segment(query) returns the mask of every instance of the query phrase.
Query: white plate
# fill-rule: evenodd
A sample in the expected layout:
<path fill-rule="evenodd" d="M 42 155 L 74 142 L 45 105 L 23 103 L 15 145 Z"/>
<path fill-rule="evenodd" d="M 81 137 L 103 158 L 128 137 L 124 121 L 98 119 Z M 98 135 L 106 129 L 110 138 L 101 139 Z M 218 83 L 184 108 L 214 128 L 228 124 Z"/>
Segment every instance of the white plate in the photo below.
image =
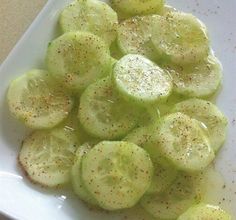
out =
<path fill-rule="evenodd" d="M 57 34 L 57 19 L 61 9 L 71 0 L 49 0 L 45 7 L 0 68 L 0 101 L 1 105 L 0 110 L 0 211 L 19 219 L 49 220 L 54 219 L 61 220 L 78 219 L 82 220 L 103 219 L 122 219 L 119 215 L 110 215 L 90 211 L 72 195 L 66 192 L 51 192 L 37 188 L 29 183 L 23 176 L 17 165 L 17 154 L 22 139 L 26 132 L 25 128 L 10 116 L 5 101 L 5 95 L 9 82 L 17 76 L 34 67 L 43 67 L 45 53 L 48 42 L 54 38 Z M 236 211 L 235 207 L 236 201 L 236 174 L 236 147 L 235 149 L 236 133 L 235 123 L 236 115 L 236 21 L 235 17 L 236 9 L 236 0 L 230 0 L 224 1 L 220 0 L 170 0 L 168 3 L 183 11 L 190 12 L 196 15 L 205 22 L 210 32 L 213 48 L 220 59 L 224 67 L 224 80 L 223 89 L 218 98 L 217 103 L 229 118 L 229 135 L 225 146 L 218 157 L 217 167 L 224 177 L 226 183 L 224 200 L 222 205 L 233 212 L 236 217 Z"/>

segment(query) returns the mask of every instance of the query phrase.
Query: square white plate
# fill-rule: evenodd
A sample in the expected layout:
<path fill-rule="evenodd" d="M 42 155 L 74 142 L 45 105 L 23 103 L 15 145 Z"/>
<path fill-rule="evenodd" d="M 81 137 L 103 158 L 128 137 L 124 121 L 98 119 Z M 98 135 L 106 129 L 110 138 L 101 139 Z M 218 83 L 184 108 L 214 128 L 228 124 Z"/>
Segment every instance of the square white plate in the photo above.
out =
<path fill-rule="evenodd" d="M 24 127 L 12 118 L 9 114 L 5 100 L 5 94 L 10 81 L 19 75 L 32 68 L 44 66 L 44 57 L 48 42 L 57 36 L 57 20 L 61 9 L 71 1 L 69 0 L 49 0 L 45 7 L 41 12 L 0 68 L 0 176 L 0 211 L 19 219 L 49 220 L 54 219 L 61 220 L 78 219 L 82 220 L 103 219 L 121 219 L 120 215 L 108 215 L 108 214 L 89 211 L 82 203 L 71 194 L 67 192 L 50 192 L 31 185 L 23 176 L 17 165 L 16 159 L 20 144 L 24 136 L 27 131 Z M 229 118 L 229 133 L 227 141 L 224 148 L 218 157 L 217 168 L 225 178 L 224 199 L 222 206 L 227 208 L 236 216 L 236 182 L 236 150 L 236 130 L 235 126 L 236 112 L 236 21 L 235 17 L 236 9 L 236 0 L 230 0 L 224 1 L 220 0 L 169 0 L 168 3 L 183 11 L 193 13 L 206 23 L 211 36 L 213 49 L 222 62 L 224 69 L 224 79 L 223 88 L 216 102 Z"/>

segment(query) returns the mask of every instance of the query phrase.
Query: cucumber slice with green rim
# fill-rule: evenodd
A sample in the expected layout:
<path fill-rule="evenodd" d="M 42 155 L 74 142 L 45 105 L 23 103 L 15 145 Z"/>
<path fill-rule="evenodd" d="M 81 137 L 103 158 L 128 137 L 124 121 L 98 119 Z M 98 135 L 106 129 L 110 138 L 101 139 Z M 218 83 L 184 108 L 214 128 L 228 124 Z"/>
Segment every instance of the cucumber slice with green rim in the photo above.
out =
<path fill-rule="evenodd" d="M 146 193 L 150 194 L 162 192 L 168 188 L 175 179 L 176 178 L 178 173 L 177 170 L 170 166 L 166 165 L 166 161 L 164 166 L 159 163 L 161 161 L 163 165 L 163 159 L 161 159 L 161 157 L 156 158 L 157 155 L 150 154 L 150 156 L 152 160 L 154 168 L 153 178 L 152 179 L 151 184 Z M 142 127 L 135 129 L 122 140 L 133 143 L 145 149 L 145 145 L 147 145 L 150 141 L 152 136 L 153 128 L 152 126 L 145 126 L 147 127 Z"/>
<path fill-rule="evenodd" d="M 125 142 L 112 142 L 104 141 L 97 145 L 86 154 L 82 161 L 82 176 L 85 186 L 98 202 L 101 207 L 108 210 L 116 210 L 133 207 L 143 195 L 150 185 L 153 169 L 151 160 L 147 152 L 133 143 Z"/>
<path fill-rule="evenodd" d="M 111 0 L 111 3 L 113 7 L 119 11 L 123 12 L 123 13 L 131 15 L 131 16 L 136 15 L 159 14 L 163 9 L 164 5 L 164 0 L 144 0 L 146 1 L 140 0 Z"/>
<path fill-rule="evenodd" d="M 154 103 L 162 100 L 167 98 L 170 94 L 172 90 L 172 83 L 171 79 L 167 73 L 162 69 L 151 61 L 144 57 L 140 55 L 134 55 L 130 54 L 125 56 L 115 64 L 113 71 L 113 79 L 116 88 L 119 92 L 125 99 L 130 100 L 142 105 Z"/>
<path fill-rule="evenodd" d="M 151 36 L 152 30 L 153 29 L 156 22 L 160 20 L 159 15 L 149 15 L 151 16 L 134 17 L 124 21 L 119 24 L 118 31 L 117 42 L 118 46 L 124 55 L 125 54 L 139 54 L 145 56 L 150 59 L 155 61 L 158 58 L 156 54 L 156 51 L 153 44 L 151 40 Z"/>
<path fill-rule="evenodd" d="M 208 55 L 209 51 L 209 41 L 208 37 L 207 30 L 204 24 L 191 14 L 187 14 L 182 12 L 170 12 L 165 16 L 159 17 L 159 21 L 155 21 L 155 27 L 152 32 L 151 37 L 157 53 L 160 57 L 164 57 L 167 61 L 171 61 L 177 64 L 181 64 L 192 63 L 204 59 Z"/>
<path fill-rule="evenodd" d="M 182 112 L 187 115 L 203 123 L 203 126 L 207 127 L 209 137 L 211 145 L 211 146 L 215 152 L 217 152 L 223 144 L 226 138 L 228 120 L 227 119 L 221 111 L 212 103 L 208 101 L 197 99 L 190 99 L 176 104 L 173 110 L 175 112 Z"/>
<path fill-rule="evenodd" d="M 124 136 L 131 130 L 136 126 L 138 119 L 139 114 L 139 110 L 135 109 L 128 103 L 123 100 L 115 93 L 110 77 L 108 77 L 89 86 L 84 92 L 81 97 L 80 101 L 79 114 L 79 118 L 81 123 L 87 132 L 96 137 L 104 139 L 115 139 Z"/>
<path fill-rule="evenodd" d="M 193 119 L 188 116 L 178 112 L 178 113 L 171 114 L 164 117 L 157 127 L 157 132 L 154 132 L 151 142 L 145 149 L 150 153 L 150 149 L 155 149 L 163 157 L 167 160 L 178 169 L 190 172 L 200 171 L 207 167 L 213 160 L 215 156 L 213 149 L 211 147 L 210 142 L 203 129 L 200 125 L 199 121 Z"/>
<path fill-rule="evenodd" d="M 96 80 L 104 77 L 110 73 L 111 65 L 111 59 L 109 49 L 103 40 L 99 37 L 91 33 L 85 32 L 68 32 L 58 38 L 50 43 L 48 48 L 46 60 L 48 68 L 52 75 L 61 82 L 69 89 L 78 91 L 86 88 L 90 84 L 96 81 Z"/>
<path fill-rule="evenodd" d="M 169 220 L 175 219 L 193 205 L 198 203 L 201 199 L 203 193 L 201 190 L 202 181 L 201 174 L 197 175 L 192 175 L 181 173 L 170 187 L 165 192 L 157 194 L 147 194 L 142 198 L 140 203 L 145 210 L 158 219 Z"/>
<path fill-rule="evenodd" d="M 205 60 L 200 62 L 193 65 L 182 66 L 174 65 L 167 65 L 162 68 L 167 69 L 172 77 L 173 81 L 173 90 L 177 93 L 187 96 L 192 97 L 208 97 L 216 92 L 222 80 L 222 67 L 218 59 L 213 55 L 209 55 Z"/>
<path fill-rule="evenodd" d="M 116 12 L 107 4 L 103 2 L 96 0 L 77 0 L 72 3 L 65 8 L 62 12 L 60 18 L 60 25 L 63 32 L 80 31 L 85 31 L 90 32 L 102 38 L 109 46 L 115 39 L 117 34 L 118 18 Z"/>
<path fill-rule="evenodd" d="M 86 143 L 81 146 L 80 146 L 76 152 L 76 154 L 74 164 L 72 167 L 71 174 L 71 178 L 72 184 L 74 191 L 79 197 L 81 199 L 89 204 L 97 206 L 97 202 L 87 190 L 84 185 L 82 178 L 81 172 L 82 172 L 81 168 L 82 162 L 82 158 L 91 150 L 91 146 L 88 144 Z"/>
<path fill-rule="evenodd" d="M 65 119 L 68 115 L 72 108 L 73 104 L 72 98 L 64 93 L 62 87 L 55 82 L 47 71 L 35 69 L 28 72 L 23 75 L 12 81 L 9 87 L 7 95 L 7 99 L 10 112 L 18 119 L 30 128 L 39 129 L 51 128 L 55 126 Z"/>
<path fill-rule="evenodd" d="M 228 213 L 223 210 L 218 206 L 211 205 L 207 204 L 198 204 L 188 209 L 185 213 L 180 216 L 179 217 L 177 220 L 212 220 L 232 220 L 232 217 Z"/>
<path fill-rule="evenodd" d="M 63 185 L 70 181 L 70 173 L 74 160 L 76 151 L 80 144 L 78 139 L 76 133 L 65 127 L 59 127 L 51 130 L 45 130 L 37 131 L 33 132 L 30 136 L 26 138 L 23 142 L 22 148 L 19 155 L 19 162 L 21 166 L 26 173 L 28 178 L 33 182 L 48 187 L 55 187 Z"/>

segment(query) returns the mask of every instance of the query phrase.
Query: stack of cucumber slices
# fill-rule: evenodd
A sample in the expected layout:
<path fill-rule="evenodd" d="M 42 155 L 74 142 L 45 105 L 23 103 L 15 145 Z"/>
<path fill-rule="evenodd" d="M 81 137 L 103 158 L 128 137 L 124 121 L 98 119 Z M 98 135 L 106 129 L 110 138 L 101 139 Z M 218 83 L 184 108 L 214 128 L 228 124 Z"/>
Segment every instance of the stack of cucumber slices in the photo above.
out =
<path fill-rule="evenodd" d="M 111 0 L 110 5 L 98 0 L 77 0 L 66 7 L 61 13 L 59 21 L 63 35 L 49 43 L 46 56 L 46 70 L 33 69 L 11 82 L 7 95 L 9 109 L 13 116 L 34 131 L 24 140 L 18 157 L 19 163 L 31 181 L 46 187 L 66 186 L 70 182 L 76 195 L 87 204 L 107 210 L 112 211 L 130 208 L 137 205 L 144 208 L 154 219 L 173 220 L 207 220 L 211 219 L 230 220 L 230 216 L 219 207 L 203 203 L 202 199 L 204 192 L 202 185 L 209 166 L 213 163 L 226 138 L 227 120 L 223 113 L 210 100 L 220 86 L 222 78 L 222 66 L 212 51 L 206 26 L 193 15 L 178 11 L 166 5 L 163 0 Z"/>

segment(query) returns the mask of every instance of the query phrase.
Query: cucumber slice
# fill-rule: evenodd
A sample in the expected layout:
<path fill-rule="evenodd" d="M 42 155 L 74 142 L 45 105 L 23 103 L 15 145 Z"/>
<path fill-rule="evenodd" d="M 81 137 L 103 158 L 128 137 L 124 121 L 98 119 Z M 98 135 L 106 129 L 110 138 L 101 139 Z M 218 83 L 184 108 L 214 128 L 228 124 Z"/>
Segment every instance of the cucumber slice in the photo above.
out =
<path fill-rule="evenodd" d="M 135 15 L 142 15 L 153 14 L 157 14 L 161 12 L 164 6 L 164 0 L 144 0 L 146 1 L 140 0 L 111 0 L 111 3 L 115 9 L 124 13 L 132 16 Z"/>
<path fill-rule="evenodd" d="M 51 128 L 55 126 L 65 119 L 68 115 L 72 108 L 73 102 L 70 96 L 64 94 L 63 89 L 58 85 L 53 80 L 50 75 L 47 71 L 34 69 L 28 72 L 11 82 L 8 90 L 7 97 L 9 109 L 12 114 L 30 128 L 39 129 Z"/>
<path fill-rule="evenodd" d="M 116 88 L 125 99 L 135 102 L 142 105 L 154 103 L 162 100 L 167 98 L 170 94 L 172 90 L 172 83 L 171 79 L 165 71 L 151 61 L 144 57 L 140 55 L 134 55 L 130 54 L 125 56 L 115 64 L 113 71 L 113 78 Z"/>
<path fill-rule="evenodd" d="M 130 142 L 135 144 L 139 146 L 139 147 L 143 147 L 144 145 L 150 141 L 152 135 L 151 128 L 146 126 L 147 127 L 140 127 L 135 129 L 126 136 L 123 140 L 124 141 Z"/>
<path fill-rule="evenodd" d="M 151 40 L 151 36 L 152 30 L 156 21 L 159 21 L 160 19 L 158 15 L 149 15 L 151 16 L 134 17 L 124 21 L 119 25 L 118 30 L 117 42 L 118 46 L 119 47 L 123 54 L 140 54 L 152 60 L 157 60 L 156 51 L 153 44 Z"/>
<path fill-rule="evenodd" d="M 87 190 L 84 185 L 82 178 L 81 172 L 82 158 L 91 150 L 91 146 L 90 145 L 85 143 L 81 146 L 78 149 L 76 153 L 74 164 L 72 167 L 71 174 L 71 178 L 72 184 L 74 191 L 79 197 L 81 199 L 89 204 L 97 206 L 97 202 Z"/>
<path fill-rule="evenodd" d="M 147 152 L 133 143 L 125 142 L 112 142 L 104 141 L 97 145 L 86 154 L 82 161 L 82 177 L 85 185 L 89 191 L 99 203 L 102 208 L 109 210 L 115 210 L 133 207 L 143 195 L 149 186 L 152 178 L 153 169 L 151 160 Z"/>
<path fill-rule="evenodd" d="M 141 204 L 144 209 L 156 218 L 166 220 L 170 220 L 175 219 L 190 207 L 194 204 L 198 203 L 200 201 L 202 194 L 200 187 L 202 183 L 201 182 L 202 179 L 200 174 L 198 175 L 192 175 L 181 173 L 170 187 L 164 193 L 145 195 L 141 200 Z"/>
<path fill-rule="evenodd" d="M 109 49 L 102 39 L 97 36 L 90 33 L 84 32 L 68 32 L 51 42 L 48 48 L 47 55 L 46 59 L 48 68 L 54 77 L 60 81 L 68 88 L 72 90 L 81 90 L 85 89 L 88 85 L 96 81 L 97 79 L 102 78 L 110 73 L 111 65 L 111 59 Z"/>
<path fill-rule="evenodd" d="M 115 139 L 121 137 L 125 135 L 136 126 L 138 118 L 138 110 L 134 109 L 130 104 L 124 101 L 113 91 L 113 86 L 110 77 L 108 77 L 89 86 L 82 95 L 80 101 L 79 114 L 79 118 L 81 123 L 87 132 L 96 137 L 104 139 Z"/>
<path fill-rule="evenodd" d="M 190 99 L 176 104 L 173 110 L 175 112 L 182 112 L 187 115 L 203 123 L 203 126 L 207 128 L 211 146 L 215 152 L 217 152 L 223 144 L 226 138 L 228 120 L 227 119 L 221 111 L 212 103 L 208 101 L 197 99 Z"/>
<path fill-rule="evenodd" d="M 179 217 L 177 220 L 212 220 L 232 220 L 232 218 L 228 213 L 223 210 L 218 206 L 215 206 L 207 204 L 199 204 L 197 205 L 192 207 L 188 209 L 185 213 L 180 216 Z"/>
<path fill-rule="evenodd" d="M 23 169 L 26 173 L 28 178 L 33 182 L 48 187 L 55 187 L 63 185 L 70 181 L 70 172 L 75 156 L 76 151 L 79 145 L 79 141 L 75 132 L 70 130 L 65 127 L 59 127 L 51 130 L 47 130 L 35 131 L 28 137 L 24 141 L 19 156 L 19 162 Z"/>
<path fill-rule="evenodd" d="M 170 166 L 164 166 L 160 164 L 153 160 L 154 172 L 150 187 L 148 189 L 146 192 L 146 194 L 151 194 L 164 192 L 167 188 L 169 188 L 178 175 L 178 171 L 172 167 Z"/>
<path fill-rule="evenodd" d="M 205 60 L 200 62 L 193 65 L 182 66 L 174 65 L 166 65 L 166 68 L 172 76 L 174 86 L 173 88 L 175 92 L 186 96 L 193 97 L 208 97 L 217 91 L 221 82 L 222 78 L 222 67 L 218 59 L 213 55 L 209 55 Z"/>
<path fill-rule="evenodd" d="M 157 54 L 161 57 L 165 57 L 169 62 L 169 60 L 175 63 L 180 64 L 192 63 L 204 59 L 208 55 L 209 51 L 209 41 L 208 37 L 207 30 L 204 24 L 191 14 L 187 14 L 182 12 L 170 12 L 165 16 L 159 17 L 159 21 L 155 21 L 155 27 L 152 32 L 152 41 L 156 49 Z"/>
<path fill-rule="evenodd" d="M 153 178 L 152 179 L 151 184 L 146 193 L 150 194 L 154 193 L 158 193 L 162 192 L 167 189 L 176 178 L 178 173 L 177 170 L 170 166 L 166 165 L 164 165 L 164 166 L 159 163 L 161 159 L 161 158 L 158 157 L 158 161 L 156 158 L 156 154 L 154 157 L 151 153 L 150 156 L 152 160 L 154 168 Z M 145 147 L 146 144 L 150 142 L 152 135 L 153 130 L 152 126 L 147 126 L 149 127 L 142 127 L 135 129 L 122 140 L 133 143 L 141 147 Z M 162 162 L 163 164 L 163 160 L 162 158 Z"/>
<path fill-rule="evenodd" d="M 151 151 L 158 152 L 161 156 L 165 158 L 173 165 L 178 169 L 191 172 L 203 170 L 206 167 L 212 162 L 215 156 L 213 149 L 211 147 L 210 142 L 206 135 L 205 135 L 204 131 L 197 120 L 193 119 L 188 116 L 178 112 L 178 113 L 171 114 L 164 117 L 158 126 L 158 130 L 154 133 L 150 145 L 144 148 L 150 153 Z"/>
<path fill-rule="evenodd" d="M 95 0 L 85 0 L 87 1 L 82 0 L 78 1 L 78 0 L 72 3 L 65 8 L 61 14 L 60 19 L 60 25 L 63 32 L 80 31 L 85 31 L 90 32 L 102 38 L 109 46 L 115 39 L 117 34 L 118 18 L 116 12 L 107 4 L 103 2 Z"/>

